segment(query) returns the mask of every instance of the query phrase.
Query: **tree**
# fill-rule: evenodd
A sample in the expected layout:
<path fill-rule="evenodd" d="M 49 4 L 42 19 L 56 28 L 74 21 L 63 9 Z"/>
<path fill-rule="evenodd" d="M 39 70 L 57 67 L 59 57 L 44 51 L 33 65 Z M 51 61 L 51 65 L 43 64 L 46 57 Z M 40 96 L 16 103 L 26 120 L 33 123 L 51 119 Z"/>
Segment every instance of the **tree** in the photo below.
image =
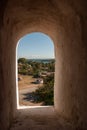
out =
<path fill-rule="evenodd" d="M 53 75 L 46 77 L 45 82 L 43 85 L 44 86 L 39 88 L 34 92 L 32 93 L 37 97 L 39 97 L 35 99 L 37 99 L 36 102 L 43 102 L 45 106 L 46 105 L 53 105 L 54 103 L 54 75 Z"/>
<path fill-rule="evenodd" d="M 26 63 L 27 63 L 27 59 L 23 58 L 19 58 L 18 61 L 18 63 L 23 63 L 21 64 Z"/>

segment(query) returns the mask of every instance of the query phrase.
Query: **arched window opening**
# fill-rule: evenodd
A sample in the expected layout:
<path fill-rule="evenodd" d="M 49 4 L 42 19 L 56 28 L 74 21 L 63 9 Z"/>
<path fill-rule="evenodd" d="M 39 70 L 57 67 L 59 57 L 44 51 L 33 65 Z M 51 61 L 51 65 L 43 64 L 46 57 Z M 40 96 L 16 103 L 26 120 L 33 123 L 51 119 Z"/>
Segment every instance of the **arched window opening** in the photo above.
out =
<path fill-rule="evenodd" d="M 53 106 L 54 104 L 54 82 L 55 64 L 54 47 L 53 42 L 49 36 L 43 33 L 38 32 L 34 32 L 26 35 L 19 40 L 17 47 L 17 84 L 17 108 L 19 108 L 19 109 L 23 107 L 24 108 L 30 107 Z"/>

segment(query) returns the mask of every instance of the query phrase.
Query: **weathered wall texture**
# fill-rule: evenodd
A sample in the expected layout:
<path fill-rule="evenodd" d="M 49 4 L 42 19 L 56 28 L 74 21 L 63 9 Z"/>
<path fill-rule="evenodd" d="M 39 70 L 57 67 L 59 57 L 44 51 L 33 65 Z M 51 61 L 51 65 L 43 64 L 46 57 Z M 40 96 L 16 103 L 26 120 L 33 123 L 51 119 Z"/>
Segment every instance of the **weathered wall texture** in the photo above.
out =
<path fill-rule="evenodd" d="M 86 38 L 87 30 L 87 17 L 86 10 L 87 4 L 86 0 L 76 0 L 78 1 L 72 0 L 7 0 L 3 0 L 0 4 L 0 59 L 0 114 L 0 130 L 6 130 L 12 118 L 15 114 L 16 106 L 16 80 L 15 82 L 16 76 L 16 46 L 19 39 L 23 36 L 28 33 L 35 32 L 42 32 L 49 35 L 53 39 L 55 48 L 56 65 L 55 84 L 55 110 L 62 116 L 70 120 L 79 125 L 83 124 L 83 127 L 87 127 L 85 124 L 87 124 L 87 111 L 86 113 L 87 107 L 87 47 L 86 43 L 87 37 Z"/>

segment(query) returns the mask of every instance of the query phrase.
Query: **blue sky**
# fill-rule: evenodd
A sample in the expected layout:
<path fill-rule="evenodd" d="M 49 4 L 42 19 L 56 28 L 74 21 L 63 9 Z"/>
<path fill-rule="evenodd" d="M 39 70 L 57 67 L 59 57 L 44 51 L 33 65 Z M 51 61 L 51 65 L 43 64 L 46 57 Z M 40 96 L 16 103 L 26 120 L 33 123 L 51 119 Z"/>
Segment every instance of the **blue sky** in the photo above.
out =
<path fill-rule="evenodd" d="M 19 58 L 23 57 L 29 59 L 36 58 L 34 59 L 39 58 L 52 58 L 56 57 L 54 55 L 54 46 L 53 42 L 50 37 L 42 33 L 36 32 L 35 33 L 31 33 L 26 35 L 19 40 L 17 50 L 17 58 Z"/>

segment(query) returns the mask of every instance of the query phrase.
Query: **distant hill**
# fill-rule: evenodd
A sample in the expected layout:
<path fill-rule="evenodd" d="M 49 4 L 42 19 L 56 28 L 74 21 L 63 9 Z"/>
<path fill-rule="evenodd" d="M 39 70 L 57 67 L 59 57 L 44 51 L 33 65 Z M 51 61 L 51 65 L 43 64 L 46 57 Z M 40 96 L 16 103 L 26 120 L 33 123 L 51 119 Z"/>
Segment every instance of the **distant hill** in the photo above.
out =
<path fill-rule="evenodd" d="M 48 63 L 56 60 L 54 59 L 27 59 L 27 61 L 38 62 Z"/>

